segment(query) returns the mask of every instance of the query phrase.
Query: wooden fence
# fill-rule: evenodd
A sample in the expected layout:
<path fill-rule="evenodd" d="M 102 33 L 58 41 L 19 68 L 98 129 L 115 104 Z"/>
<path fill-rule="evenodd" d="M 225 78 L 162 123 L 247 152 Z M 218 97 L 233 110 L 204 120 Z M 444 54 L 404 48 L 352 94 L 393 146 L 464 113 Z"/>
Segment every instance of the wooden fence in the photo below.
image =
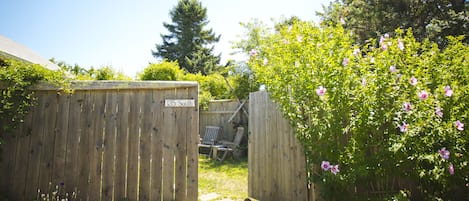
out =
<path fill-rule="evenodd" d="M 0 191 L 8 195 L 11 200 L 32 200 L 39 188 L 44 191 L 49 188 L 49 182 L 53 185 L 62 185 L 66 192 L 76 192 L 80 200 L 132 200 L 197 200 L 198 192 L 198 153 L 197 149 L 198 137 L 198 113 L 197 100 L 198 87 L 196 82 L 81 82 L 72 84 L 73 94 L 68 94 L 49 87 L 44 88 L 40 87 L 34 92 L 39 104 L 31 110 L 22 126 L 16 131 L 16 135 L 8 135 L 0 168 Z"/>
<path fill-rule="evenodd" d="M 307 180 L 305 158 L 302 146 L 296 138 L 291 127 L 288 123 L 282 116 L 277 105 L 270 100 L 266 92 L 256 92 L 250 94 L 249 101 L 249 121 L 248 164 L 249 172 L 248 185 L 249 196 L 259 200 L 282 201 L 312 201 L 317 199 L 314 193 L 314 186 L 308 186 Z"/>
<path fill-rule="evenodd" d="M 236 110 L 240 104 L 237 100 L 213 100 L 209 102 L 207 110 L 201 110 L 200 113 L 199 134 L 203 137 L 205 130 L 205 126 L 218 126 L 223 128 L 220 139 L 222 140 L 232 141 L 236 132 L 236 127 L 241 126 L 246 127 L 247 123 L 247 116 L 242 110 L 234 114 Z M 247 102 L 243 108 L 247 111 L 248 106 Z M 232 117 L 232 123 L 228 122 Z"/>

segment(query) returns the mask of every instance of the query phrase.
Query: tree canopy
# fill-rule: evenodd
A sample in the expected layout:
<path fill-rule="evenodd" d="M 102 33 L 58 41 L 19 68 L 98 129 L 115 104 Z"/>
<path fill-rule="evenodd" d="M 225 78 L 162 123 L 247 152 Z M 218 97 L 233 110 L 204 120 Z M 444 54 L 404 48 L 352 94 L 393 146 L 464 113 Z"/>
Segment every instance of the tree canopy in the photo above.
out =
<path fill-rule="evenodd" d="M 213 46 L 210 46 L 211 44 L 219 41 L 220 35 L 217 36 L 212 29 L 206 29 L 206 25 L 210 22 L 207 19 L 207 10 L 198 0 L 180 0 L 176 6 L 170 11 L 171 23 L 163 23 L 164 27 L 169 31 L 169 34 L 161 35 L 163 43 L 156 45 L 156 51 L 152 51 L 153 56 L 156 58 L 162 58 L 171 61 L 177 61 L 180 67 L 191 73 L 201 73 L 205 75 L 209 74 L 217 69 L 218 64 L 220 61 L 220 55 L 213 55 Z"/>
<path fill-rule="evenodd" d="M 324 23 L 342 23 L 345 28 L 351 30 L 354 34 L 357 41 L 363 43 L 370 38 L 375 38 L 386 33 L 391 33 L 397 28 L 406 29 L 411 27 L 415 37 L 418 41 L 423 41 L 424 38 L 428 38 L 432 41 L 436 42 L 441 47 L 445 47 L 448 43 L 446 36 L 450 36 L 465 35 L 463 42 L 467 43 L 469 40 L 469 5 L 463 0 L 447 0 L 431 1 L 409 0 L 337 0 L 325 8 L 323 13 L 317 13 L 322 19 Z"/>

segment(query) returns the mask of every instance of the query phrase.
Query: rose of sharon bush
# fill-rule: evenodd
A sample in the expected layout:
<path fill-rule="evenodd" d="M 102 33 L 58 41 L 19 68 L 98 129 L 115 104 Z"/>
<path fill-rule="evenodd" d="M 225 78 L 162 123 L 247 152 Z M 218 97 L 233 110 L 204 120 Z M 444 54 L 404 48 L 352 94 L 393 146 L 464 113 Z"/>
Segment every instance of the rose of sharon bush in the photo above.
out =
<path fill-rule="evenodd" d="M 397 192 L 401 189 L 411 193 L 411 199 L 420 200 L 450 199 L 457 200 L 458 196 L 467 195 L 469 179 L 468 154 L 469 145 L 468 134 L 464 127 L 469 120 L 469 51 L 468 44 L 461 43 L 461 38 L 450 38 L 450 43 L 445 50 L 439 50 L 437 45 L 428 41 L 416 42 L 410 30 L 405 33 L 401 30 L 383 36 L 379 43 L 372 39 L 369 44 L 361 46 L 354 45 L 351 34 L 340 27 L 318 27 L 311 23 L 303 22 L 296 22 L 291 26 L 276 26 L 276 32 L 262 39 L 257 50 L 258 56 L 251 60 L 249 64 L 257 77 L 272 97 L 279 105 L 284 115 L 290 122 L 303 146 L 307 160 L 310 181 L 320 185 L 321 195 L 325 200 L 368 200 L 364 197 L 375 195 L 369 192 L 371 187 L 381 186 L 380 192 Z M 334 165 L 322 162 L 326 159 L 338 162 Z M 340 174 L 334 174 L 340 165 Z M 389 181 L 399 181 L 390 185 Z M 301 35 L 301 41 L 296 40 Z"/>

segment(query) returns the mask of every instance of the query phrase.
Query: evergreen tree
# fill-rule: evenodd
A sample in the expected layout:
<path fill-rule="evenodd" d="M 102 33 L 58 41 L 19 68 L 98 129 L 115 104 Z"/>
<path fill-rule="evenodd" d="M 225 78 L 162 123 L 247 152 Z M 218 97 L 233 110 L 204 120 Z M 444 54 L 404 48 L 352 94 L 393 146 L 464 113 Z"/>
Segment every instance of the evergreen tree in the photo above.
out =
<path fill-rule="evenodd" d="M 153 56 L 156 58 L 162 58 L 168 61 L 177 61 L 180 67 L 191 73 L 201 73 L 205 75 L 209 74 L 217 69 L 218 64 L 220 60 L 220 55 L 213 55 L 213 47 L 209 45 L 219 41 L 220 35 L 216 36 L 212 29 L 205 29 L 205 27 L 208 23 L 207 16 L 207 9 L 203 7 L 199 1 L 195 0 L 180 0 L 179 2 L 170 12 L 172 23 L 163 23 L 164 27 L 170 32 L 166 35 L 161 35 L 163 42 L 164 43 L 156 45 L 156 51 L 152 51 Z"/>

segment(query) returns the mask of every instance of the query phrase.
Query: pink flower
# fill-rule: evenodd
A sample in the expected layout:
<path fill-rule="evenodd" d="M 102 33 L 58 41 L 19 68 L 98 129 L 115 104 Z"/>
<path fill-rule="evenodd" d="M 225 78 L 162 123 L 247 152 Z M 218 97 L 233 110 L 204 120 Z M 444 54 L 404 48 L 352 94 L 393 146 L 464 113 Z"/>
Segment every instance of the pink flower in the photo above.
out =
<path fill-rule="evenodd" d="M 316 88 L 316 92 L 318 96 L 322 96 L 325 95 L 326 91 L 327 91 L 326 88 L 322 87 L 324 86 L 319 86 L 319 87 L 317 90 Z"/>
<path fill-rule="evenodd" d="M 388 49 L 388 45 L 386 43 L 382 43 L 381 46 L 381 47 L 383 50 L 387 50 Z"/>
<path fill-rule="evenodd" d="M 331 168 L 330 163 L 331 162 L 326 161 L 322 161 L 321 166 L 321 168 L 325 171 L 327 171 Z"/>
<path fill-rule="evenodd" d="M 400 127 L 399 125 L 400 131 L 401 132 L 407 132 L 408 130 L 408 123 L 407 125 L 404 121 L 403 123 Z"/>
<path fill-rule="evenodd" d="M 414 86 L 416 86 L 418 81 L 413 75 L 410 80 L 410 84 Z"/>
<path fill-rule="evenodd" d="M 450 152 L 448 150 L 447 151 L 445 147 L 444 147 L 440 149 L 439 152 L 440 155 L 443 159 L 448 160 L 450 155 Z"/>
<path fill-rule="evenodd" d="M 252 56 L 256 56 L 257 55 L 257 51 L 254 49 L 253 48 L 250 52 L 251 57 Z"/>
<path fill-rule="evenodd" d="M 367 83 L 366 78 L 362 78 L 361 84 L 362 86 L 366 86 Z"/>
<path fill-rule="evenodd" d="M 420 100 L 424 100 L 428 98 L 429 95 L 428 92 L 427 92 L 424 90 L 422 90 L 422 91 L 418 93 L 418 97 L 419 95 Z"/>
<path fill-rule="evenodd" d="M 451 86 L 445 86 L 444 88 L 445 96 L 451 97 L 453 93 L 453 90 L 449 87 Z"/>
<path fill-rule="evenodd" d="M 398 47 L 400 50 L 404 50 L 404 45 L 402 41 L 398 38 Z"/>
<path fill-rule="evenodd" d="M 303 41 L 303 37 L 304 36 L 301 35 L 297 36 L 297 40 L 298 42 L 302 42 Z"/>
<path fill-rule="evenodd" d="M 342 64 L 344 65 L 342 66 L 347 66 L 349 62 L 349 59 L 348 58 L 344 58 Z"/>
<path fill-rule="evenodd" d="M 396 71 L 396 66 L 395 65 L 391 65 L 389 68 L 389 69 L 391 73 L 395 73 Z"/>
<path fill-rule="evenodd" d="M 443 118 L 443 113 L 441 107 L 438 106 L 436 109 L 435 113 L 437 113 L 435 114 L 441 118 L 442 116 Z"/>
<path fill-rule="evenodd" d="M 403 105 L 403 109 L 406 111 L 410 111 L 412 106 L 410 102 L 405 102 Z"/>
<path fill-rule="evenodd" d="M 451 176 L 452 175 L 454 174 L 454 167 L 452 163 L 450 163 L 448 169 L 448 170 Z"/>
<path fill-rule="evenodd" d="M 263 64 L 265 67 L 268 63 L 268 59 L 266 58 L 264 58 L 263 63 Z"/>
<path fill-rule="evenodd" d="M 457 130 L 462 131 L 464 130 L 464 125 L 465 124 L 461 123 L 459 120 L 455 122 L 455 127 L 456 125 Z"/>
<path fill-rule="evenodd" d="M 332 165 L 330 168 L 331 172 L 335 175 L 339 172 L 340 172 L 339 167 L 338 165 Z"/>
<path fill-rule="evenodd" d="M 360 52 L 360 50 L 361 49 L 357 48 L 353 50 L 353 55 L 355 56 L 359 56 Z"/>

